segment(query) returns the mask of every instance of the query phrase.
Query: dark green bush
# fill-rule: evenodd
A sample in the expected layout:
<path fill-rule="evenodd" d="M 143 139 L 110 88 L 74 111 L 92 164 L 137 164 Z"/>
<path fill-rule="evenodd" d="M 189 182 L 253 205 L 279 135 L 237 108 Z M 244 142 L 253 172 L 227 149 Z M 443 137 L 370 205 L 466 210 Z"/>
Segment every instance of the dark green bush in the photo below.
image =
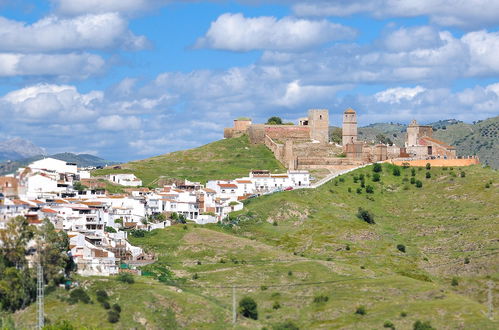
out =
<path fill-rule="evenodd" d="M 410 182 L 411 184 L 415 184 L 416 180 L 414 177 L 411 177 Z"/>
<path fill-rule="evenodd" d="M 361 194 L 362 192 L 362 188 L 358 187 L 356 190 L 357 195 L 358 194 Z"/>
<path fill-rule="evenodd" d="M 276 300 L 273 304 L 272 308 L 275 310 L 279 309 L 281 306 L 279 302 L 277 301 Z"/>
<path fill-rule="evenodd" d="M 372 215 L 369 211 L 362 209 L 364 208 L 359 208 L 358 210 L 357 217 L 362 220 L 370 224 L 375 224 L 374 215 Z"/>
<path fill-rule="evenodd" d="M 426 169 L 429 170 L 431 169 L 431 164 L 429 163 L 426 164 Z"/>
<path fill-rule="evenodd" d="M 451 281 L 451 285 L 454 286 L 458 286 L 459 284 L 458 279 L 455 277 L 453 277 Z"/>
<path fill-rule="evenodd" d="M 195 280 L 199 279 L 199 275 L 196 273 L 194 275 L 193 273 L 192 279 Z"/>
<path fill-rule="evenodd" d="M 113 304 L 112 307 L 112 309 L 118 313 L 121 313 L 122 310 L 120 305 L 118 304 Z"/>
<path fill-rule="evenodd" d="M 423 185 L 422 181 L 418 180 L 416 180 L 415 184 L 417 188 L 421 188 Z"/>
<path fill-rule="evenodd" d="M 400 314 L 401 317 L 407 317 L 408 314 L 406 313 L 408 312 L 402 311 Z"/>
<path fill-rule="evenodd" d="M 392 172 L 394 176 L 400 176 L 400 168 L 397 166 L 396 165 L 393 169 L 393 172 Z"/>
<path fill-rule="evenodd" d="M 118 322 L 120 318 L 120 314 L 113 310 L 110 310 L 108 313 L 108 321 L 111 323 L 116 323 Z"/>
<path fill-rule="evenodd" d="M 370 194 L 374 193 L 374 189 L 371 185 L 367 185 L 366 189 L 366 193 L 370 193 Z"/>
<path fill-rule="evenodd" d="M 378 173 L 374 173 L 372 177 L 372 181 L 375 182 L 379 182 L 380 180 L 380 175 Z"/>
<path fill-rule="evenodd" d="M 411 171 L 411 176 L 415 177 L 414 176 L 416 175 L 416 171 L 415 168 L 412 168 Z"/>
<path fill-rule="evenodd" d="M 102 303 L 103 308 L 107 310 L 111 308 L 110 304 L 108 303 L 110 302 L 105 301 L 103 302 Z"/>
<path fill-rule="evenodd" d="M 429 321 L 421 322 L 423 321 L 417 320 L 413 325 L 413 330 L 436 330 L 436 329 L 432 327 Z"/>
<path fill-rule="evenodd" d="M 357 307 L 357 308 L 355 312 L 355 314 L 361 315 L 365 315 L 367 312 L 364 306 L 361 306 Z"/>
<path fill-rule="evenodd" d="M 243 297 L 239 302 L 239 313 L 244 317 L 252 319 L 257 320 L 258 318 L 257 304 L 253 298 L 249 297 Z"/>
<path fill-rule="evenodd" d="M 462 172 L 461 170 L 460 175 L 463 179 L 466 175 L 467 174 L 463 171 Z"/>
<path fill-rule="evenodd" d="M 117 276 L 117 280 L 125 283 L 132 284 L 134 283 L 134 280 L 133 275 L 132 275 L 128 273 L 122 273 Z"/>
<path fill-rule="evenodd" d="M 324 303 L 328 301 L 329 299 L 329 297 L 325 295 L 321 294 L 316 296 L 315 295 L 313 302 L 318 304 L 320 303 Z"/>
<path fill-rule="evenodd" d="M 78 288 L 71 291 L 69 301 L 72 304 L 79 303 L 77 302 L 82 302 L 86 304 L 89 304 L 91 301 L 90 297 L 88 295 L 83 288 Z"/>
<path fill-rule="evenodd" d="M 431 178 L 431 173 L 430 172 L 426 172 L 426 176 L 427 180 L 429 178 Z"/>
<path fill-rule="evenodd" d="M 397 247 L 397 249 L 401 252 L 405 253 L 406 251 L 406 249 L 405 245 L 401 244 L 398 244 Z"/>
<path fill-rule="evenodd" d="M 373 166 L 373 172 L 378 173 L 382 171 L 382 165 L 378 163 L 375 163 Z"/>

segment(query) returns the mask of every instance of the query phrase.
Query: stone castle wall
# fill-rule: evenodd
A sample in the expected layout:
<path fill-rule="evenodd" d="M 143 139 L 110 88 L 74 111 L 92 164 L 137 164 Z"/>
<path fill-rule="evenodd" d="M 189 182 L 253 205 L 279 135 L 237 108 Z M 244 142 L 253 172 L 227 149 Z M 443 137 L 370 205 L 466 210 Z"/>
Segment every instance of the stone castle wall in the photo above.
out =
<path fill-rule="evenodd" d="M 282 140 L 290 139 L 301 140 L 306 140 L 310 139 L 310 127 L 306 126 L 282 125 L 265 125 L 264 130 L 265 128 L 265 135 L 267 135 L 273 139 Z"/>

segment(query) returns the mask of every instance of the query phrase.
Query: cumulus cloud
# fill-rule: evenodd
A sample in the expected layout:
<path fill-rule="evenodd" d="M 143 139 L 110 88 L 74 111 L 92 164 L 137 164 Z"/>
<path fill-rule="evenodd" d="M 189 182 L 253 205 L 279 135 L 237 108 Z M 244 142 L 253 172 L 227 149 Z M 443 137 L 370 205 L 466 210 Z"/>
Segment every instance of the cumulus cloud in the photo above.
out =
<path fill-rule="evenodd" d="M 10 120 L 17 119 L 21 121 L 52 122 L 60 121 L 67 122 L 86 120 L 95 116 L 96 114 L 95 106 L 103 100 L 103 93 L 99 91 L 93 91 L 86 94 L 80 94 L 74 86 L 65 85 L 39 84 L 13 91 L 3 96 L 0 100 L 5 106 L 3 111 L 13 111 L 15 118 L 7 118 Z"/>
<path fill-rule="evenodd" d="M 105 61 L 101 56 L 93 54 L 85 53 L 53 54 L 30 54 L 8 53 L 0 53 L 0 77 L 27 76 L 57 76 L 64 77 L 83 78 L 100 73 L 103 69 L 105 65 Z"/>
<path fill-rule="evenodd" d="M 111 115 L 109 116 L 98 117 L 97 122 L 98 128 L 105 130 L 117 131 L 130 129 L 134 130 L 140 128 L 141 124 L 140 118 L 133 116 L 127 116 Z"/>
<path fill-rule="evenodd" d="M 429 16 L 431 22 L 443 26 L 454 26 L 468 29 L 470 28 L 496 26 L 499 22 L 499 17 L 496 12 L 499 12 L 499 2 L 495 0 L 427 0 L 411 1 L 389 0 L 343 0 L 321 1 L 305 1 L 297 2 L 293 7 L 296 14 L 302 16 L 347 16 L 359 13 L 366 13 L 377 18 Z"/>
<path fill-rule="evenodd" d="M 67 15 L 77 15 L 91 13 L 103 13 L 114 12 L 135 13 L 148 10 L 169 2 L 171 1 L 166 0 L 89 0 L 83 1 L 79 0 L 52 0 L 58 12 Z"/>
<path fill-rule="evenodd" d="M 353 29 L 339 24 L 335 24 L 326 20 L 314 21 L 289 17 L 280 19 L 265 16 L 252 18 L 247 18 L 240 14 L 233 14 L 227 13 L 218 17 L 211 25 L 205 36 L 199 39 L 196 43 L 196 47 L 202 47 L 234 51 L 248 51 L 260 49 L 283 50 L 293 51 L 294 50 L 301 50 L 323 44 L 332 41 L 350 39 L 354 37 L 356 33 Z"/>
<path fill-rule="evenodd" d="M 393 104 L 394 103 L 399 103 L 403 100 L 413 100 L 415 96 L 425 91 L 426 89 L 420 86 L 417 86 L 413 88 L 405 88 L 401 87 L 391 88 L 375 94 L 374 96 L 377 102 L 389 103 Z"/>
<path fill-rule="evenodd" d="M 148 44 L 145 36 L 136 36 L 128 30 L 128 22 L 115 13 L 106 13 L 97 15 L 86 15 L 68 19 L 62 19 L 55 16 L 49 16 L 29 25 L 25 23 L 0 17 L 0 51 L 25 53 L 34 52 L 47 52 L 86 49 L 107 49 L 119 47 L 130 49 L 142 49 Z"/>

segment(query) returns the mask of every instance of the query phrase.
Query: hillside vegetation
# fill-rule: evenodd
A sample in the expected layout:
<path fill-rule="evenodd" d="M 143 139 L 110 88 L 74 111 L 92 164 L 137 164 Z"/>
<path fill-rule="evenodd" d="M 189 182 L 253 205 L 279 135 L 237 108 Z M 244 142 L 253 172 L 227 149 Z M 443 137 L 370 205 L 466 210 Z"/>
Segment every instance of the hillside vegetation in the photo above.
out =
<path fill-rule="evenodd" d="M 120 321 L 114 325 L 106 321 L 106 311 L 98 304 L 79 303 L 68 307 L 66 302 L 67 292 L 58 288 L 46 297 L 47 317 L 53 322 L 64 319 L 69 320 L 75 325 L 98 328 L 201 329 L 231 328 L 233 289 L 238 302 L 242 297 L 251 297 L 257 302 L 258 320 L 252 320 L 239 316 L 235 329 L 293 329 L 292 324 L 301 329 L 412 329 L 415 321 L 430 322 L 435 329 L 498 329 L 499 322 L 487 319 L 487 282 L 495 282 L 494 305 L 498 305 L 499 281 L 499 205 L 499 172 L 482 167 L 417 169 L 400 168 L 385 164 L 378 173 L 370 166 L 340 177 L 316 189 L 289 191 L 248 200 L 244 210 L 234 214 L 222 224 L 205 226 L 177 225 L 132 239 L 132 243 L 156 253 L 159 261 L 143 268 L 145 276 L 135 278 L 135 284 L 120 283 L 113 278 L 81 278 L 80 282 L 95 302 L 95 290 L 106 289 L 113 303 L 119 303 L 122 309 Z M 24 326 L 34 323 L 36 313 L 33 305 L 14 316 L 17 323 Z M 375 223 L 368 223 L 358 217 L 359 207 L 367 211 Z"/>
<path fill-rule="evenodd" d="M 93 176 L 115 173 L 133 173 L 143 181 L 144 185 L 155 184 L 160 178 L 187 179 L 204 183 L 209 180 L 218 179 L 233 179 L 238 177 L 247 176 L 252 169 L 265 169 L 273 171 L 285 171 L 284 167 L 276 160 L 273 154 L 266 146 L 250 144 L 247 135 L 237 138 L 220 140 L 200 147 L 183 151 L 174 152 L 138 161 L 122 164 L 120 170 L 106 169 L 93 171 Z"/>

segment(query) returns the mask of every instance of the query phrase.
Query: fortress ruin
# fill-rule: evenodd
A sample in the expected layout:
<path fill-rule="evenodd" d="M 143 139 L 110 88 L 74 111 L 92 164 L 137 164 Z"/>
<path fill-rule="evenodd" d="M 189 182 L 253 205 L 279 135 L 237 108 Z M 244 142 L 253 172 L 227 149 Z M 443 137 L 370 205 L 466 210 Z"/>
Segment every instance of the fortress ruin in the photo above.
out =
<path fill-rule="evenodd" d="M 343 112 L 342 133 L 342 146 L 330 142 L 329 133 L 329 111 L 325 109 L 312 109 L 308 111 L 308 117 L 300 118 L 297 125 L 283 125 L 253 124 L 250 118 L 241 118 L 234 120 L 234 127 L 224 129 L 224 138 L 230 138 L 248 135 L 250 142 L 254 144 L 265 144 L 282 164 L 290 170 L 315 169 L 327 169 L 335 171 L 374 162 L 390 160 L 427 159 L 433 158 L 452 159 L 457 158 L 455 148 L 431 137 L 434 129 L 430 126 L 419 125 L 413 120 L 407 129 L 407 136 L 404 148 L 394 145 L 376 144 L 358 140 L 357 112 L 350 108 Z"/>

